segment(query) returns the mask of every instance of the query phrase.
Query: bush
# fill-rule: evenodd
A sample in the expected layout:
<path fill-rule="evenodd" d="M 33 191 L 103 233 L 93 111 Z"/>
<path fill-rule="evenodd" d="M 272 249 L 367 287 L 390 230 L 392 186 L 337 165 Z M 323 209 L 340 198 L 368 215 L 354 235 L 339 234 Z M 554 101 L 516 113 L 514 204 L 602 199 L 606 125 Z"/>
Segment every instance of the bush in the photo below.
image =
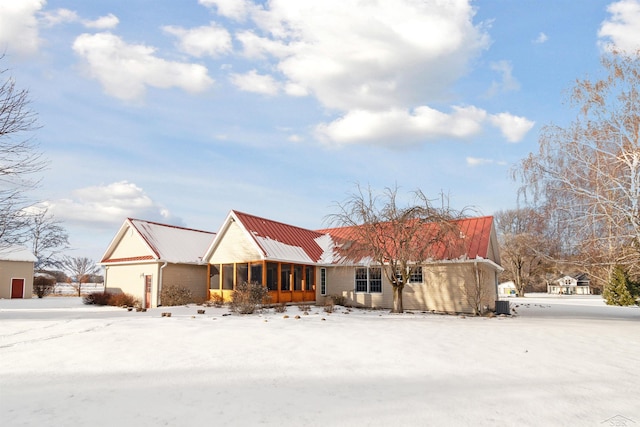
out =
<path fill-rule="evenodd" d="M 308 304 L 300 304 L 299 306 L 298 304 L 298 309 L 303 312 L 309 312 L 311 310 L 311 306 Z"/>
<path fill-rule="evenodd" d="M 334 305 L 346 306 L 346 297 L 342 295 L 331 295 L 330 298 L 333 302 Z"/>
<path fill-rule="evenodd" d="M 283 313 L 287 311 L 287 307 L 286 303 L 282 302 L 284 303 L 280 303 L 274 306 L 274 311 L 277 313 Z"/>
<path fill-rule="evenodd" d="M 232 294 L 232 300 L 230 306 L 231 311 L 241 314 L 251 314 L 258 310 L 262 309 L 263 305 L 268 303 L 270 298 L 267 288 L 256 282 L 250 283 L 245 282 L 235 288 Z"/>
<path fill-rule="evenodd" d="M 173 285 L 167 285 L 162 287 L 161 294 L 161 302 L 163 306 L 171 306 L 186 305 L 193 302 L 193 297 L 190 289 L 183 286 Z"/>
<path fill-rule="evenodd" d="M 50 294 L 53 290 L 56 283 L 56 279 L 52 277 L 42 276 L 35 276 L 33 283 L 33 292 L 38 298 L 42 298 Z"/>
<path fill-rule="evenodd" d="M 210 299 L 215 307 L 222 307 L 224 304 L 224 298 L 221 294 L 215 293 L 211 296 L 211 298 Z"/>
<path fill-rule="evenodd" d="M 328 313 L 333 313 L 334 311 L 334 305 L 331 299 L 328 299 L 325 304 L 324 309 L 325 312 Z"/>
<path fill-rule="evenodd" d="M 138 305 L 138 301 L 133 295 L 122 293 L 96 292 L 88 294 L 83 297 L 83 303 L 88 305 L 113 306 L 121 307 L 122 306 L 132 307 Z"/>

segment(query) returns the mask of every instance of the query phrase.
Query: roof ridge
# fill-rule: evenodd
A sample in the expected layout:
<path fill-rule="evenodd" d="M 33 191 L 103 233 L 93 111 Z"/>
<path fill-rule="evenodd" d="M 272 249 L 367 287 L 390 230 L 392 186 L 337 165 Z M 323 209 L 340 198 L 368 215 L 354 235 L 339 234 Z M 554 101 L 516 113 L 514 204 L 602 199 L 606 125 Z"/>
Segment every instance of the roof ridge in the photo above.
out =
<path fill-rule="evenodd" d="M 179 229 L 181 230 L 198 232 L 212 234 L 216 234 L 216 232 L 209 231 L 180 226 L 176 225 L 169 224 L 146 220 L 135 218 L 128 218 L 126 219 L 133 223 L 134 221 L 141 222 L 149 224 L 171 228 Z"/>

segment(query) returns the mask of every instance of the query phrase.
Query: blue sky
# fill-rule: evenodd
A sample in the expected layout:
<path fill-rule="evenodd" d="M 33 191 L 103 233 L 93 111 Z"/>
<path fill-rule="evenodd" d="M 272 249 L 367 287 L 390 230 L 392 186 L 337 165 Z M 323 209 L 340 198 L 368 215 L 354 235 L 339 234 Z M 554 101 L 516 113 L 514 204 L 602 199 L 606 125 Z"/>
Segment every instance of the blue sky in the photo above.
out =
<path fill-rule="evenodd" d="M 565 94 L 577 77 L 598 76 L 600 55 L 612 46 L 631 52 L 640 47 L 640 0 L 603 1 L 455 0 L 327 0 L 320 2 L 293 0 L 161 0 L 0 0 L 0 47 L 7 53 L 1 64 L 30 95 L 41 126 L 33 135 L 50 164 L 32 197 L 50 208 L 71 233 L 72 256 L 100 257 L 126 216 L 216 231 L 231 208 L 311 229 L 324 227 L 323 219 L 358 183 L 378 189 L 397 184 L 404 193 L 418 188 L 430 196 L 448 192 L 453 208 L 474 207 L 483 215 L 515 207 L 517 183 L 510 180 L 510 170 L 530 152 L 536 150 L 540 128 L 549 123 L 566 124 L 576 115 L 565 102 Z"/>

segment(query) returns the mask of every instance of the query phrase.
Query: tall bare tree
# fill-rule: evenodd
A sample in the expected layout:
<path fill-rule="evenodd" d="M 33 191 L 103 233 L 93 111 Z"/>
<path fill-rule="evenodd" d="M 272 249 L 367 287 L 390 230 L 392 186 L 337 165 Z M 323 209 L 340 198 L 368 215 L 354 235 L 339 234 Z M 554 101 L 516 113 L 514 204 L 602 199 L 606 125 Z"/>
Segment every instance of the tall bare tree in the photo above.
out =
<path fill-rule="evenodd" d="M 28 238 L 31 244 L 32 252 L 37 259 L 34 267 L 37 271 L 46 268 L 60 268 L 62 265 L 61 253 L 69 246 L 68 234 L 60 221 L 56 220 L 46 207 L 33 206 L 26 214 L 29 233 Z"/>
<path fill-rule="evenodd" d="M 33 174 L 41 170 L 46 165 L 29 135 L 38 128 L 35 114 L 30 108 L 30 102 L 27 90 L 17 88 L 14 78 L 6 76 L 7 71 L 0 68 L 0 247 L 6 247 L 25 242 L 28 232 L 22 210 L 28 205 L 25 194 L 37 184 L 37 180 L 33 178 Z"/>
<path fill-rule="evenodd" d="M 550 269 L 552 259 L 556 256 L 558 245 L 547 228 L 548 218 L 541 212 L 533 208 L 528 207 L 495 212 L 496 228 L 500 244 L 502 265 L 505 269 L 505 275 L 513 281 L 519 296 L 523 298 L 527 285 L 539 279 Z"/>
<path fill-rule="evenodd" d="M 76 289 L 78 293 L 78 296 L 81 296 L 82 285 L 88 282 L 92 275 L 98 274 L 99 268 L 94 261 L 86 257 L 66 257 L 63 262 L 64 269 L 70 273 L 70 278 L 76 281 L 71 283 Z"/>
<path fill-rule="evenodd" d="M 393 313 L 403 313 L 402 292 L 412 273 L 423 266 L 424 261 L 437 256 L 436 252 L 457 251 L 461 243 L 458 231 L 451 220 L 462 217 L 462 212 L 451 209 L 442 196 L 440 208 L 434 205 L 434 200 L 429 199 L 419 189 L 412 193 L 407 204 L 401 206 L 397 187 L 387 188 L 380 194 L 375 194 L 370 187 L 364 188 L 358 185 L 355 192 L 351 193 L 344 202 L 336 203 L 336 213 L 330 215 L 326 218 L 330 224 L 340 227 L 349 227 L 349 234 L 341 250 L 345 262 L 358 262 L 368 258 L 375 265 L 380 266 L 387 281 L 393 286 Z"/>
<path fill-rule="evenodd" d="M 523 160 L 516 174 L 524 184 L 523 193 L 546 205 L 549 210 L 556 212 L 563 228 L 570 232 L 574 246 L 573 252 L 578 254 L 583 266 L 606 283 L 615 265 L 625 266 L 636 273 L 640 262 L 640 55 L 611 52 L 603 55 L 601 60 L 605 74 L 602 78 L 591 80 L 577 80 L 569 96 L 571 106 L 578 109 L 577 118 L 566 127 L 550 124 L 543 129 L 539 142 L 539 150 Z"/>

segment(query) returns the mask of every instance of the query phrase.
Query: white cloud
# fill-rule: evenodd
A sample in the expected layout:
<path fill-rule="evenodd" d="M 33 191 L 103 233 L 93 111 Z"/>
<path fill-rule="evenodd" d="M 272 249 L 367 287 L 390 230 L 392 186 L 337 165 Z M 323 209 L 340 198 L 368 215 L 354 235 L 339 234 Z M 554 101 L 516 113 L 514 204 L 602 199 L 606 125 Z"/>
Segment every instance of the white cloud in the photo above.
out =
<path fill-rule="evenodd" d="M 537 44 L 541 44 L 545 43 L 548 39 L 548 37 L 544 32 L 540 32 L 536 39 L 535 38 L 533 42 Z"/>
<path fill-rule="evenodd" d="M 156 57 L 154 48 L 139 44 L 128 44 L 119 37 L 109 33 L 99 33 L 97 34 L 83 34 L 77 37 L 73 45 L 75 53 L 85 60 L 89 75 L 99 81 L 107 94 L 125 100 L 133 100 L 141 98 L 144 94 L 147 86 L 162 88 L 178 87 L 191 93 L 196 93 L 206 90 L 213 84 L 213 80 L 207 75 L 207 70 L 203 65 L 169 61 Z"/>
<path fill-rule="evenodd" d="M 610 4 L 607 9 L 611 17 L 603 22 L 597 34 L 601 39 L 598 43 L 605 49 L 615 48 L 630 53 L 635 53 L 640 47 L 640 0 L 622 0 Z"/>
<path fill-rule="evenodd" d="M 215 57 L 232 51 L 232 45 L 231 36 L 227 30 L 220 26 L 212 22 L 209 26 L 203 26 L 190 29 L 174 26 L 167 26 L 163 27 L 164 31 L 177 37 L 178 39 L 178 46 L 183 52 L 196 57 L 210 56 Z"/>
<path fill-rule="evenodd" d="M 101 17 L 93 21 L 89 20 L 84 20 L 82 21 L 85 27 L 90 28 L 102 30 L 111 29 L 115 28 L 119 23 L 119 19 L 114 15 L 110 13 L 110 14 Z"/>
<path fill-rule="evenodd" d="M 491 159 L 483 158 L 471 157 L 467 157 L 466 160 L 467 165 L 473 167 L 478 166 L 489 165 L 494 164 L 502 166 L 506 165 L 506 162 L 502 161 L 498 161 Z"/>
<path fill-rule="evenodd" d="M 45 26 L 52 26 L 60 24 L 79 21 L 80 19 L 76 12 L 72 10 L 61 8 L 51 11 L 46 11 L 41 13 L 41 19 Z"/>
<path fill-rule="evenodd" d="M 490 64 L 491 69 L 501 74 L 501 81 L 499 82 L 494 81 L 491 86 L 488 92 L 487 96 L 494 96 L 500 93 L 519 90 L 521 85 L 519 83 L 512 74 L 512 65 L 510 61 L 502 60 Z"/>
<path fill-rule="evenodd" d="M 385 110 L 390 107 L 404 107 L 430 100 L 438 100 L 448 95 L 449 86 L 468 71 L 469 61 L 489 46 L 489 39 L 483 29 L 472 24 L 473 9 L 466 0 L 443 2 L 425 2 L 386 0 L 367 2 L 355 0 L 328 0 L 321 2 L 283 0 L 268 3 L 268 9 L 254 10 L 251 16 L 258 28 L 251 31 L 238 32 L 237 38 L 243 45 L 245 54 L 252 58 L 271 57 L 277 61 L 277 67 L 284 79 L 316 96 L 324 106 L 345 111 L 356 109 Z"/>
<path fill-rule="evenodd" d="M 183 224 L 182 220 L 172 215 L 166 208 L 154 201 L 145 193 L 143 189 L 132 183 L 121 181 L 106 185 L 89 187 L 78 189 L 73 192 L 72 197 L 53 201 L 49 201 L 44 204 L 55 217 L 72 225 L 81 225 L 95 227 L 100 229 L 111 228 L 122 223 L 126 218 L 130 217 L 179 225 Z"/>
<path fill-rule="evenodd" d="M 526 119 L 525 117 L 515 116 L 509 113 L 500 113 L 489 116 L 489 120 L 494 126 L 499 128 L 504 137 L 510 142 L 518 142 L 522 140 L 528 131 L 532 129 L 536 122 Z"/>
<path fill-rule="evenodd" d="M 474 107 L 454 107 L 452 113 L 448 114 L 435 110 L 427 106 L 421 106 L 412 111 L 395 109 L 380 112 L 367 110 L 352 110 L 342 117 L 328 124 L 321 124 L 317 126 L 316 131 L 319 138 L 341 144 L 356 144 L 361 143 L 393 146 L 414 144 L 429 139 L 446 137 L 463 138 L 477 134 L 481 131 L 482 123 L 488 115 L 485 111 Z"/>
<path fill-rule="evenodd" d="M 25 55 L 30 55 L 36 53 L 41 42 L 38 29 L 38 21 L 35 15 L 46 5 L 46 0 L 8 0 L 0 2 L 0 52 L 6 52 L 10 54 Z"/>
<path fill-rule="evenodd" d="M 243 91 L 258 93 L 266 95 L 276 95 L 279 90 L 278 82 L 271 76 L 258 74 L 256 70 L 251 70 L 250 72 L 243 74 L 231 74 L 230 78 L 233 84 Z"/>
<path fill-rule="evenodd" d="M 199 4 L 209 7 L 215 7 L 219 15 L 240 21 L 245 19 L 251 10 L 257 8 L 254 4 L 248 0 L 199 0 Z"/>

